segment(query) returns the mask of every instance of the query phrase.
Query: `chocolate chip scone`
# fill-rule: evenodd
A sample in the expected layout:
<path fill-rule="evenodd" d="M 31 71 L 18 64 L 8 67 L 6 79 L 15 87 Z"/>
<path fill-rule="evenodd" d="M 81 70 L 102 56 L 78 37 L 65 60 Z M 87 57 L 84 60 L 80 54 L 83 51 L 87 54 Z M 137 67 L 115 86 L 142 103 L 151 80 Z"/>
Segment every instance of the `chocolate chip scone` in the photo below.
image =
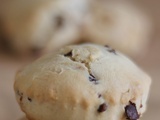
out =
<path fill-rule="evenodd" d="M 86 0 L 20 0 L 8 1 L 6 0 L 1 3 L 0 8 L 1 6 L 0 17 L 3 28 L 2 30 L 3 32 L 3 37 L 13 51 L 20 54 L 36 54 L 41 51 L 45 51 L 46 52 L 58 49 L 65 45 L 74 43 L 78 42 L 80 33 L 79 34 L 79 29 L 82 23 L 82 20 L 86 10 L 87 2 Z"/>
<path fill-rule="evenodd" d="M 92 1 L 89 8 L 90 12 L 87 17 L 85 22 L 86 22 L 84 26 L 84 33 L 87 41 L 89 41 L 103 45 L 108 44 L 120 51 L 125 53 L 131 56 L 135 56 L 140 54 L 140 55 L 144 53 L 149 43 L 151 34 L 151 23 L 148 16 L 146 15 L 139 9 L 131 3 L 131 1 L 123 0 L 125 1 L 103 0 L 92 0 Z"/>
<path fill-rule="evenodd" d="M 64 47 L 64 48 L 59 50 L 59 52 L 44 56 L 22 70 L 17 73 L 14 88 L 16 95 L 17 100 L 22 110 L 26 115 L 29 120 L 127 120 L 125 119 L 134 120 L 138 120 L 146 110 L 146 103 L 150 85 L 151 81 L 150 77 L 137 67 L 136 65 L 123 55 L 108 46 L 100 46 L 92 44 L 85 44 L 81 45 L 77 45 Z"/>

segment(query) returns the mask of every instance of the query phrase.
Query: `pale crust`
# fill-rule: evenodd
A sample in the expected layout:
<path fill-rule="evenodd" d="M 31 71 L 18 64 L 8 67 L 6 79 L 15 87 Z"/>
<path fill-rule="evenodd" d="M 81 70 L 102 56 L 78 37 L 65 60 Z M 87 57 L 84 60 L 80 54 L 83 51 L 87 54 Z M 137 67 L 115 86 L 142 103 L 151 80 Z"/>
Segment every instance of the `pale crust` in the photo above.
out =
<path fill-rule="evenodd" d="M 131 56 L 143 54 L 146 49 L 150 39 L 151 27 L 151 23 L 148 17 L 143 14 L 140 10 L 133 5 L 120 1 L 113 2 L 112 0 L 22 0 L 13 0 L 15 1 L 3 2 L 7 4 L 0 5 L 1 10 L 2 28 L 4 35 L 3 37 L 7 39 L 11 45 L 10 45 L 13 50 L 23 55 L 31 53 L 35 50 L 40 50 L 44 53 L 56 50 L 66 45 L 71 44 L 82 42 L 91 42 L 100 44 L 105 45 L 107 44 Z"/>
<path fill-rule="evenodd" d="M 87 17 L 85 22 L 86 22 L 84 26 L 84 32 L 86 39 L 84 40 L 103 45 L 107 44 L 117 49 L 126 54 L 131 56 L 144 54 L 145 50 L 146 50 L 150 40 L 152 26 L 148 16 L 143 13 L 142 10 L 133 5 L 134 4 L 130 1 L 125 1 L 99 0 L 92 0 L 91 4 L 90 5 L 90 12 Z"/>
<path fill-rule="evenodd" d="M 129 104 L 129 101 L 136 104 L 136 108 L 139 114 L 143 114 L 146 109 L 146 103 L 150 85 L 151 81 L 150 77 L 142 71 L 132 62 L 127 58 L 120 53 L 112 50 L 112 52 L 110 47 L 105 47 L 92 44 L 83 44 L 85 45 L 70 46 L 63 48 L 59 52 L 50 54 L 43 57 L 33 63 L 17 73 L 15 82 L 14 87 L 16 95 L 17 100 L 20 105 L 22 110 L 26 113 L 27 118 L 31 120 L 98 120 L 126 120 L 125 111 L 125 106 Z M 106 103 L 108 109 L 101 113 L 97 112 L 97 110 L 101 104 Z M 90 78 L 97 80 L 95 81 L 90 81 Z"/>
<path fill-rule="evenodd" d="M 21 54 L 26 54 L 32 50 L 30 49 L 43 49 L 45 53 L 46 52 L 53 51 L 58 49 L 65 45 L 76 43 L 78 42 L 80 33 L 79 32 L 79 31 L 87 4 L 87 0 L 22 0 L 24 1 L 19 0 L 16 0 L 12 1 L 4 1 L 1 7 L 2 10 L 0 11 L 2 24 L 2 29 L 4 33 L 4 37 L 6 37 L 11 46 L 14 50 L 15 51 Z"/>

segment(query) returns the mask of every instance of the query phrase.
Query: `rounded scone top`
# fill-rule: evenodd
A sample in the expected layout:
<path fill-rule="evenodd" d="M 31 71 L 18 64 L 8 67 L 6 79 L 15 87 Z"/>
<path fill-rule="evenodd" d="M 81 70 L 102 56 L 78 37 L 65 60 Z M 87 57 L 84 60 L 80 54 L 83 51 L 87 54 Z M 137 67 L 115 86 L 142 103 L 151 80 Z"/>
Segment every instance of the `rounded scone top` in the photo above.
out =
<path fill-rule="evenodd" d="M 146 102 L 148 94 L 151 81 L 149 76 L 148 76 L 142 71 L 132 62 L 127 58 L 118 52 L 108 46 L 105 47 L 92 44 L 84 44 L 82 45 L 78 45 L 68 46 L 60 50 L 56 53 L 45 56 L 39 59 L 33 63 L 17 73 L 15 82 L 14 87 L 16 93 L 16 97 L 19 104 L 29 120 L 108 120 L 127 120 L 125 119 L 135 120 L 139 119 L 146 108 Z"/>

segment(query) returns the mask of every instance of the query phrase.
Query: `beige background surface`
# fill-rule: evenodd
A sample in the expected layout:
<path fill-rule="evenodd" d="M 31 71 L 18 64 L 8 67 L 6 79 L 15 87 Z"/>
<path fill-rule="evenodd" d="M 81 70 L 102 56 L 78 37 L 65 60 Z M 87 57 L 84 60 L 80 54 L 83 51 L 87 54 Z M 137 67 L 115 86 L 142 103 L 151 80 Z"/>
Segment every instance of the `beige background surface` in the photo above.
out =
<path fill-rule="evenodd" d="M 142 6 L 146 9 L 153 19 L 154 27 L 154 32 L 153 37 L 151 41 L 149 49 L 145 55 L 143 56 L 138 57 L 134 59 L 136 63 L 140 65 L 144 70 L 150 74 L 153 80 L 150 96 L 147 113 L 144 116 L 142 120 L 159 120 L 160 118 L 160 21 L 160 2 L 157 0 L 135 0 L 136 3 L 138 1 L 138 6 Z M 14 78 L 16 71 L 26 62 L 18 61 L 5 55 L 1 53 L 0 56 L 0 120 L 16 120 L 22 116 L 23 114 L 20 110 L 17 104 L 14 96 L 13 87 Z"/>

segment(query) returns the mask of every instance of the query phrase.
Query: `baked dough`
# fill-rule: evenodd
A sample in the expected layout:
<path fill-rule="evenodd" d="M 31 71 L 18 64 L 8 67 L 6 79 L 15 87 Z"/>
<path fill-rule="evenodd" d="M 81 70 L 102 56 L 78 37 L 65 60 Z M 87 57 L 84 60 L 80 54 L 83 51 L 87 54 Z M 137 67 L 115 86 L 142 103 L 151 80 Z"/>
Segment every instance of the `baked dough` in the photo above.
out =
<path fill-rule="evenodd" d="M 149 76 L 141 70 L 132 62 L 126 57 L 108 46 L 102 46 L 91 44 L 84 44 L 80 45 L 67 46 L 61 49 L 57 52 L 42 57 L 31 64 L 25 67 L 17 73 L 14 88 L 16 94 L 16 98 L 22 110 L 26 115 L 29 120 L 126 120 L 126 118 L 133 120 L 137 120 L 145 112 L 146 108 L 146 103 L 150 85 L 151 84 L 151 80 Z"/>
<path fill-rule="evenodd" d="M 65 45 L 75 43 L 79 41 L 80 32 L 79 31 L 80 28 L 82 23 L 82 19 L 86 10 L 87 1 L 85 0 L 18 0 L 10 1 L 6 0 L 6 1 L 0 3 L 1 4 L 0 6 L 2 10 L 0 16 L 1 21 L 3 26 L 3 37 L 8 40 L 8 42 L 14 51 L 21 54 L 31 54 L 35 52 L 43 50 L 45 52 L 53 51 Z"/>
<path fill-rule="evenodd" d="M 137 55 L 143 55 L 146 50 L 148 45 L 151 38 L 151 24 L 148 16 L 143 13 L 138 7 L 134 6 L 130 1 L 128 2 L 124 0 L 125 1 L 121 1 L 115 0 L 117 1 L 109 0 L 92 0 L 89 7 L 90 11 L 86 19 L 84 27 L 84 32 L 85 38 L 84 40 L 103 45 L 107 44 L 120 51 L 126 54 L 134 57 Z"/>
<path fill-rule="evenodd" d="M 1 28 L 3 33 L 2 38 L 6 40 L 10 45 L 12 47 L 12 51 L 16 51 L 21 54 L 26 56 L 28 54 L 35 54 L 39 51 L 46 53 L 47 52 L 54 51 L 66 45 L 81 42 L 90 42 L 97 43 L 103 45 L 108 44 L 126 54 L 131 56 L 142 55 L 146 49 L 147 45 L 149 44 L 151 29 L 149 18 L 143 14 L 140 10 L 133 5 L 126 1 L 121 1 L 101 0 L 15 0 L 13 1 L 7 0 L 0 3 L 0 20 Z"/>

